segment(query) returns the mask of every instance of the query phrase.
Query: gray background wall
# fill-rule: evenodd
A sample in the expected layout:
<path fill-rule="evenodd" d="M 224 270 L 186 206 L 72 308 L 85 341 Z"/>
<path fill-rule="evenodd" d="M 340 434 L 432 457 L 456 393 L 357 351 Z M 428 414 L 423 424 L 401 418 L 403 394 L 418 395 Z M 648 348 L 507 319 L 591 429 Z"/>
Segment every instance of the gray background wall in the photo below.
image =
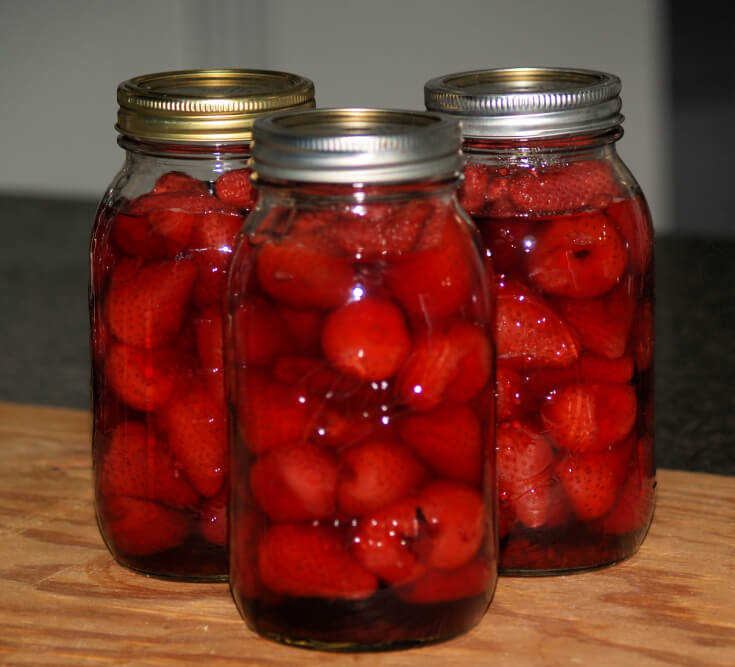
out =
<path fill-rule="evenodd" d="M 211 3 L 192 0 L 0 0 L 0 5 L 0 122 L 4 160 L 0 160 L 0 193 L 98 198 L 121 163 L 122 154 L 115 142 L 115 88 L 120 81 L 137 74 L 177 68 L 230 66 L 284 69 L 304 74 L 315 81 L 319 106 L 354 105 L 422 108 L 422 85 L 426 79 L 443 73 L 491 66 L 548 64 L 608 70 L 622 76 L 626 133 L 619 150 L 647 193 L 659 231 L 671 229 L 672 174 L 668 137 L 670 123 L 667 30 L 667 3 L 662 0 L 512 0 L 369 0 L 219 0 Z"/>

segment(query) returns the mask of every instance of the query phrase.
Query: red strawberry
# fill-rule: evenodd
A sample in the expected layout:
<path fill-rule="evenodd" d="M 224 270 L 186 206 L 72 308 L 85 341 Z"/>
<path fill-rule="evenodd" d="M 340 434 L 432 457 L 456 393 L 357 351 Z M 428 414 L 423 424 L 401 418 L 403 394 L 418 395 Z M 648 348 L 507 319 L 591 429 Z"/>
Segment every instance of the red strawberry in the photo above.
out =
<path fill-rule="evenodd" d="M 155 233 L 150 224 L 146 215 L 131 215 L 120 212 L 115 218 L 111 228 L 111 238 L 116 247 L 123 253 L 136 257 L 148 259 L 158 259 L 174 256 L 164 238 Z"/>
<path fill-rule="evenodd" d="M 545 429 L 559 447 L 575 452 L 600 451 L 622 440 L 629 434 L 635 423 L 637 408 L 635 389 L 630 384 L 600 384 L 580 383 L 568 385 L 557 392 L 541 408 L 541 419 Z"/>
<path fill-rule="evenodd" d="M 192 232 L 200 215 L 185 212 L 163 209 L 151 211 L 147 216 L 147 220 L 152 234 L 157 235 L 164 240 L 167 257 L 174 257 L 188 245 Z"/>
<path fill-rule="evenodd" d="M 332 453 L 322 448 L 309 443 L 292 443 L 268 449 L 253 465 L 250 472 L 250 480 L 254 497 L 271 520 L 276 521 L 297 521 L 324 518 L 334 514 L 336 508 L 338 475 L 338 465 Z"/>
<path fill-rule="evenodd" d="M 415 604 L 429 604 L 454 600 L 479 595 L 486 595 L 491 591 L 494 575 L 494 570 L 485 560 L 476 559 L 455 570 L 431 570 L 418 580 L 397 589 L 396 593 L 403 601 Z"/>
<path fill-rule="evenodd" d="M 228 522 L 227 518 L 228 508 L 228 501 L 229 495 L 225 486 L 218 495 L 205 501 L 201 507 L 199 522 L 199 529 L 202 536 L 207 542 L 219 546 L 226 546 L 228 542 Z"/>
<path fill-rule="evenodd" d="M 430 412 L 404 417 L 399 424 L 399 432 L 402 439 L 409 444 L 419 457 L 439 475 L 475 486 L 482 481 L 484 444 L 479 420 L 471 409 L 463 405 L 455 406 L 443 405 Z"/>
<path fill-rule="evenodd" d="M 208 497 L 214 497 L 222 488 L 228 466 L 227 421 L 224 405 L 213 398 L 203 382 L 195 382 L 186 386 L 182 386 L 161 411 L 159 416 L 161 425 L 167 434 L 170 449 L 181 463 L 189 479 L 201 495 Z"/>
<path fill-rule="evenodd" d="M 458 193 L 459 201 L 462 208 L 471 213 L 475 213 L 480 212 L 484 205 L 489 176 L 487 169 L 483 164 L 467 164 L 464 171 L 464 179 Z"/>
<path fill-rule="evenodd" d="M 208 187 L 206 183 L 198 179 L 194 178 L 183 172 L 179 171 L 170 171 L 160 176 L 157 180 L 152 190 L 153 193 L 158 194 L 166 192 L 195 192 L 208 193 Z"/>
<path fill-rule="evenodd" d="M 223 352 L 223 341 L 224 337 L 222 312 L 219 307 L 213 305 L 204 309 L 194 317 L 193 323 L 200 366 L 203 370 L 212 371 L 224 370 Z"/>
<path fill-rule="evenodd" d="M 543 299 L 519 285 L 510 281 L 499 282 L 496 304 L 496 327 L 495 331 L 496 351 L 498 359 L 513 367 L 526 368 L 561 367 L 568 366 L 575 362 L 580 352 L 580 346 L 576 337 L 566 324 L 546 303 Z"/>
<path fill-rule="evenodd" d="M 183 542 L 189 533 L 188 521 L 185 514 L 177 510 L 168 508 L 148 500 L 123 496 L 114 496 L 105 500 L 103 511 L 106 538 L 111 542 L 114 551 L 121 551 L 130 555 L 145 556 L 156 554 L 176 547 Z"/>
<path fill-rule="evenodd" d="M 201 307 L 208 304 L 221 304 L 224 298 L 228 272 L 237 243 L 239 234 L 245 219 L 235 211 L 214 211 L 200 216 L 192 235 L 190 249 L 192 258 L 199 267 L 199 275 L 194 291 L 194 302 Z M 248 243 L 244 239 L 241 243 Z"/>
<path fill-rule="evenodd" d="M 391 301 L 375 297 L 365 297 L 358 301 L 354 301 L 331 312 L 326 318 L 323 329 L 322 344 L 326 358 L 338 369 L 345 373 L 367 381 L 385 380 L 395 374 L 407 357 L 411 347 L 411 342 L 402 312 Z"/>
<path fill-rule="evenodd" d="M 353 534 L 352 553 L 362 566 L 389 584 L 397 584 L 412 581 L 423 575 L 427 569 L 425 560 L 431 547 L 430 538 L 417 511 L 416 497 L 412 496 L 360 520 Z"/>
<path fill-rule="evenodd" d="M 175 389 L 182 371 L 182 365 L 178 352 L 168 349 L 146 350 L 117 343 L 111 343 L 105 364 L 105 371 L 110 387 L 128 405 L 140 411 L 153 411 L 164 405 Z"/>
<path fill-rule="evenodd" d="M 185 191 L 150 193 L 142 195 L 133 201 L 126 211 L 132 215 L 143 215 L 155 210 L 161 210 L 165 209 L 195 214 L 204 214 L 216 211 L 237 214 L 236 208 L 220 201 L 207 192 Z"/>
<path fill-rule="evenodd" d="M 615 359 L 622 356 L 625 351 L 636 307 L 637 291 L 635 282 L 630 276 L 606 294 L 593 299 L 559 299 L 555 304 L 557 310 L 576 331 L 584 348 L 609 359 Z"/>
<path fill-rule="evenodd" d="M 111 434 L 109 446 L 103 460 L 100 475 L 100 489 L 104 496 L 132 496 L 157 501 L 166 505 L 181 508 L 192 506 L 198 502 L 199 496 L 176 465 L 163 443 L 150 428 L 142 423 L 126 421 L 117 425 Z"/>
<path fill-rule="evenodd" d="M 623 200 L 613 203 L 605 209 L 606 215 L 614 224 L 624 239 L 627 249 L 631 270 L 639 274 L 644 274 L 649 265 L 653 250 L 653 230 L 647 205 L 644 198 L 640 195 L 632 199 Z"/>
<path fill-rule="evenodd" d="M 469 299 L 473 286 L 472 276 L 477 269 L 472 264 L 470 228 L 448 209 L 439 209 L 427 223 L 415 251 L 395 258 L 386 267 L 384 275 L 386 285 L 412 318 L 431 324 L 437 319 L 452 315 Z"/>
<path fill-rule="evenodd" d="M 130 275 L 130 265 L 119 264 L 112 275 L 109 289 L 105 298 L 105 314 L 112 333 L 121 341 L 129 345 L 149 348 L 160 347 L 169 343 L 180 330 L 189 307 L 189 297 L 197 275 L 196 265 L 187 260 L 158 262 L 141 267 Z"/>
<path fill-rule="evenodd" d="M 394 255 L 410 251 L 414 246 L 426 221 L 433 212 L 433 206 L 428 202 L 416 200 L 398 207 L 380 204 L 358 205 L 353 207 L 335 224 L 329 230 L 337 245 L 345 252 L 360 260 L 375 260 L 382 256 Z"/>
<path fill-rule="evenodd" d="M 496 385 L 495 389 L 496 415 L 498 421 L 510 421 L 519 419 L 523 416 L 525 409 L 526 397 L 522 379 L 519 373 L 512 368 L 503 365 L 499 365 L 496 370 Z"/>
<path fill-rule="evenodd" d="M 215 183 L 215 194 L 220 200 L 228 203 L 241 209 L 252 209 L 257 202 L 258 194 L 256 189 L 250 178 L 251 173 L 250 169 L 244 168 L 222 173 L 217 179 Z"/>
<path fill-rule="evenodd" d="M 509 186 L 509 196 L 516 209 L 525 213 L 541 214 L 577 210 L 590 206 L 602 206 L 609 202 L 618 192 L 618 187 L 607 165 L 598 161 L 582 161 L 543 170 L 521 169 L 512 176 Z"/>
<path fill-rule="evenodd" d="M 457 375 L 460 354 L 448 336 L 440 331 L 428 330 L 415 335 L 412 351 L 397 376 L 395 389 L 396 397 L 399 401 L 422 411 L 434 409 L 443 399 L 444 394 L 450 383 Z"/>
<path fill-rule="evenodd" d="M 431 549 L 427 558 L 427 565 L 441 569 L 455 569 L 469 562 L 476 554 L 484 538 L 487 528 L 487 517 L 482 496 L 472 488 L 449 481 L 437 481 L 425 487 L 418 496 L 416 507 L 431 537 Z"/>
<path fill-rule="evenodd" d="M 312 399 L 299 386 L 287 386 L 273 380 L 262 372 L 254 369 L 240 372 L 237 377 L 237 400 L 236 409 L 241 436 L 249 450 L 257 455 L 269 448 L 295 441 L 302 441 L 313 426 L 315 411 L 318 407 Z"/>
<path fill-rule="evenodd" d="M 464 403 L 477 395 L 488 382 L 491 376 L 493 357 L 489 333 L 483 328 L 458 319 L 447 327 L 447 337 L 457 354 L 457 371 L 447 387 L 444 396 L 447 401 L 458 403 Z"/>
<path fill-rule="evenodd" d="M 579 358 L 576 363 L 565 368 L 553 368 L 536 370 L 526 375 L 524 385 L 525 394 L 533 400 L 538 401 L 547 397 L 553 391 L 557 391 L 566 385 L 584 382 L 596 384 L 606 383 L 615 384 L 626 384 L 632 379 L 634 368 L 633 360 L 628 356 L 624 356 L 617 359 L 609 359 L 584 352 Z"/>
<path fill-rule="evenodd" d="M 559 461 L 556 467 L 556 474 L 560 480 L 570 501 L 575 514 L 582 520 L 596 519 L 607 513 L 612 507 L 625 478 L 626 470 L 629 464 L 633 442 L 629 439 L 619 445 L 601 451 L 577 452 L 568 452 Z"/>
<path fill-rule="evenodd" d="M 502 501 L 508 504 L 515 518 L 530 528 L 537 528 L 546 525 L 553 492 L 551 476 L 554 453 L 548 440 L 530 425 L 519 422 L 507 422 L 498 425 L 496 439 L 498 482 L 499 495 Z"/>
<path fill-rule="evenodd" d="M 341 452 L 339 464 L 338 502 L 341 510 L 351 516 L 361 516 L 374 512 L 395 502 L 413 492 L 426 478 L 426 470 L 408 448 L 396 441 L 388 440 L 372 440 L 353 446 Z"/>
<path fill-rule="evenodd" d="M 609 219 L 599 211 L 583 214 L 553 218 L 539 229 L 535 246 L 528 258 L 529 277 L 535 286 L 552 294 L 577 298 L 596 297 L 612 289 L 621 279 L 627 264 L 624 242 Z"/>
<path fill-rule="evenodd" d="M 350 554 L 338 533 L 324 526 L 285 523 L 271 526 L 260 541 L 258 552 L 258 568 L 262 582 L 274 592 L 297 597 L 311 597 L 315 596 L 334 599 L 362 599 L 370 596 L 377 588 L 377 581 L 374 575 L 363 568 Z"/>
<path fill-rule="evenodd" d="M 264 299 L 259 297 L 243 298 L 232 314 L 231 331 L 233 350 L 236 364 L 251 366 L 267 366 L 274 357 L 287 351 L 289 347 L 290 339 L 284 322 L 280 316 L 278 309 Z"/>
<path fill-rule="evenodd" d="M 266 242 L 260 248 L 256 256 L 256 273 L 261 286 L 265 292 L 282 303 L 297 307 L 330 308 L 340 306 L 350 300 L 354 284 L 353 271 L 349 261 L 304 244 L 295 239 L 286 239 L 280 242 Z"/>

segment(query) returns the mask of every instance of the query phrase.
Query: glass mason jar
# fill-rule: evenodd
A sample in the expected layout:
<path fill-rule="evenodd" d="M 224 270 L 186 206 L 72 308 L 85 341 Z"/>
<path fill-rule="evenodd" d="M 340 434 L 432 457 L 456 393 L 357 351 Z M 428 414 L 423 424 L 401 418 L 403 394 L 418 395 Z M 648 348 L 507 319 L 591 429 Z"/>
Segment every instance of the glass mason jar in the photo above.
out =
<path fill-rule="evenodd" d="M 476 229 L 455 203 L 462 163 L 459 123 L 426 112 L 367 109 L 333 109 L 275 114 L 255 122 L 253 164 L 260 197 L 235 254 L 229 283 L 228 358 L 232 421 L 231 588 L 241 614 L 253 631 L 281 642 L 333 650 L 376 650 L 437 641 L 462 633 L 480 620 L 492 598 L 497 571 L 492 397 L 491 290 Z"/>
<path fill-rule="evenodd" d="M 467 160 L 460 201 L 480 230 L 496 272 L 497 442 L 501 574 L 550 574 L 611 564 L 635 553 L 645 537 L 653 513 L 655 480 L 653 433 L 653 227 L 641 189 L 616 152 L 615 143 L 622 135 L 620 79 L 608 74 L 581 69 L 515 68 L 456 73 L 428 81 L 425 88 L 426 105 L 462 119 Z"/>
<path fill-rule="evenodd" d="M 118 89 L 118 142 L 125 151 L 125 163 L 100 202 L 91 238 L 90 300 L 93 414 L 93 457 L 98 524 L 107 546 L 119 563 L 149 575 L 190 580 L 227 579 L 227 521 L 228 433 L 222 361 L 225 284 L 235 240 L 256 198 L 247 167 L 253 119 L 269 110 L 313 106 L 313 83 L 293 74 L 253 70 L 201 70 L 144 75 L 122 83 Z"/>

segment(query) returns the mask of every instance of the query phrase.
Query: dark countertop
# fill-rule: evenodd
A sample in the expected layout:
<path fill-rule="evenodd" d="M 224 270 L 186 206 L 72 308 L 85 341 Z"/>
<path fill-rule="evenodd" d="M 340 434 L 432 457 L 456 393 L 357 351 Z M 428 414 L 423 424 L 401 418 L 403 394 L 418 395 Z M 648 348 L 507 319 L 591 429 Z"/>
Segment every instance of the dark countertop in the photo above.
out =
<path fill-rule="evenodd" d="M 658 466 L 683 470 L 735 475 L 735 261 L 735 240 L 694 239 L 670 235 L 657 237 L 656 262 L 657 297 L 656 400 L 656 449 Z M 87 244 L 96 206 L 94 202 L 44 198 L 0 196 L 0 218 L 4 232 L 0 250 L 0 343 L 0 400 L 88 409 L 89 405 L 88 315 L 87 310 Z"/>

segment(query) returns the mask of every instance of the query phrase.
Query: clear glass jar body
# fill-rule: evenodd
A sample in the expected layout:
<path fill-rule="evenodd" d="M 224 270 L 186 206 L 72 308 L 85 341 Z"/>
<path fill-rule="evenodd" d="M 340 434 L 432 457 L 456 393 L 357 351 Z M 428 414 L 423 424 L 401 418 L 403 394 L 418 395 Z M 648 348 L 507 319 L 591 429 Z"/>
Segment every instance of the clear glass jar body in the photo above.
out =
<path fill-rule="evenodd" d="M 190 580 L 227 579 L 228 432 L 222 362 L 225 283 L 236 239 L 256 196 L 246 165 L 249 154 L 248 144 L 225 147 L 140 143 L 122 137 L 119 142 L 126 150 L 126 162 L 101 201 L 91 237 L 90 298 L 93 418 L 93 457 L 98 524 L 107 545 L 118 562 L 140 572 L 161 577 Z"/>
<path fill-rule="evenodd" d="M 479 622 L 491 600 L 496 578 L 495 470 L 494 466 L 490 289 L 476 231 L 455 203 L 456 181 L 377 186 L 262 185 L 259 205 L 250 217 L 232 264 L 227 342 L 232 422 L 231 588 L 238 608 L 251 629 L 276 641 L 331 650 L 377 650 L 438 641 L 461 633 Z"/>
<path fill-rule="evenodd" d="M 550 574 L 611 564 L 635 553 L 645 537 L 654 509 L 655 471 L 653 441 L 653 311 L 654 305 L 653 230 L 648 209 L 638 185 L 616 153 L 614 143 L 622 132 L 616 129 L 601 134 L 559 139 L 512 141 L 466 139 L 467 168 L 460 200 L 480 230 L 496 271 L 497 445 L 501 574 Z"/>

